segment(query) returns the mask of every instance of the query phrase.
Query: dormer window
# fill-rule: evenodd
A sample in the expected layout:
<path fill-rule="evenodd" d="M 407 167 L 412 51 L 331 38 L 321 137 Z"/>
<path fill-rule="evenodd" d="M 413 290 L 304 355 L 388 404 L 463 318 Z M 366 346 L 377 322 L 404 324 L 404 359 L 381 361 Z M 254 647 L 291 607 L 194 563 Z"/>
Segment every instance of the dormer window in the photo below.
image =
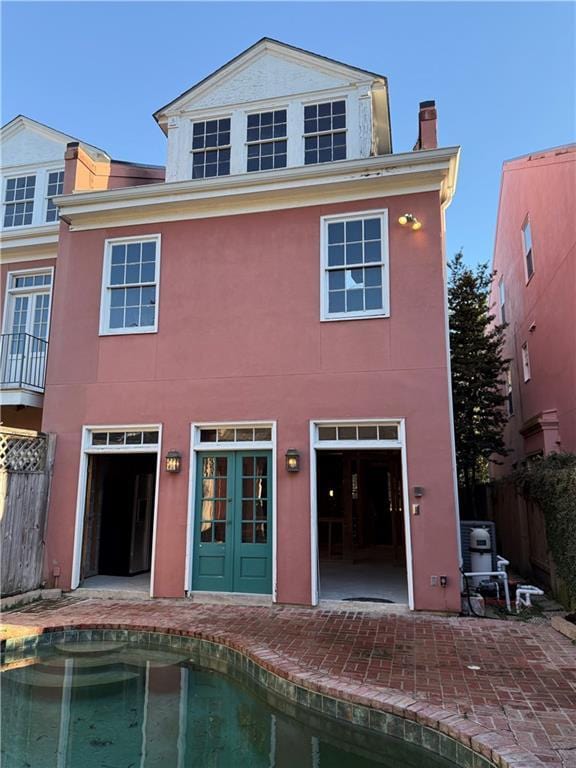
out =
<path fill-rule="evenodd" d="M 230 175 L 230 127 L 231 121 L 229 117 L 193 123 L 193 136 L 192 151 L 193 155 L 192 174 L 193 179 Z"/>
<path fill-rule="evenodd" d="M 63 193 L 64 177 L 64 172 L 62 169 L 61 171 L 48 172 L 47 189 L 47 199 L 46 222 L 55 222 L 58 218 L 58 210 L 53 201 L 53 198 Z"/>
<path fill-rule="evenodd" d="M 271 111 L 247 115 L 247 172 L 273 169 L 286 167 L 287 163 L 287 109 Z"/>
<path fill-rule="evenodd" d="M 313 164 L 346 159 L 346 104 L 344 100 L 328 102 L 304 106 L 304 158 L 305 164 Z"/>
<path fill-rule="evenodd" d="M 30 225 L 32 222 L 34 207 L 34 200 L 36 185 L 36 175 L 27 175 L 18 177 L 8 178 L 6 182 L 4 196 L 4 214 L 3 223 L 4 227 L 13 227 L 26 225 Z"/>

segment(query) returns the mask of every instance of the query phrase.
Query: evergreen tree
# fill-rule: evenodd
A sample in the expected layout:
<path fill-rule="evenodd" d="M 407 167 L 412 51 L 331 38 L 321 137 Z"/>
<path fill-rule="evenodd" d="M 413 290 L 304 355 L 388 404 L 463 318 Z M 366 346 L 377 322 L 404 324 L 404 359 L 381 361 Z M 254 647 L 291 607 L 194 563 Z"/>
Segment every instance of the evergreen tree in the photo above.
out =
<path fill-rule="evenodd" d="M 488 461 L 496 462 L 495 455 L 506 455 L 503 439 L 503 430 L 508 418 L 505 407 L 505 370 L 510 361 L 502 358 L 505 324 L 494 324 L 495 316 L 490 312 L 489 297 L 492 276 L 486 263 L 473 270 L 464 264 L 462 252 L 458 252 L 449 264 L 450 272 L 448 296 L 452 384 L 456 452 L 459 482 L 464 487 L 471 514 L 475 512 L 475 489 L 476 483 L 487 479 Z"/>

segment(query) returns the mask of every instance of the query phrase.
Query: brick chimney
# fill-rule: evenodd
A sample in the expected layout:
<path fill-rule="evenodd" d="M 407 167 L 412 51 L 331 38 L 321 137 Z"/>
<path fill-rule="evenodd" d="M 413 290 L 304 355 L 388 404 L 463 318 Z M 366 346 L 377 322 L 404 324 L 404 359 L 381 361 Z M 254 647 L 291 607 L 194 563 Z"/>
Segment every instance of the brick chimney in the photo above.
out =
<path fill-rule="evenodd" d="M 438 147 L 437 134 L 437 112 L 434 100 L 420 102 L 419 109 L 419 134 L 418 139 L 413 149 L 418 150 L 435 149 Z"/>

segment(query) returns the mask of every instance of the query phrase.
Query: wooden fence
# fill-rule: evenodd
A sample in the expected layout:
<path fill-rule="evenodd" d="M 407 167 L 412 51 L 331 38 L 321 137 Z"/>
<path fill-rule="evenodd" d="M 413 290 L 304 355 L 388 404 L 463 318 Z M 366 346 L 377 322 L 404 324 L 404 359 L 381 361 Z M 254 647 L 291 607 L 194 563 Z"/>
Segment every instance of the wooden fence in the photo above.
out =
<path fill-rule="evenodd" d="M 2 596 L 19 594 L 41 587 L 42 581 L 45 530 L 55 447 L 55 435 L 47 435 L 24 430 L 17 430 L 0 427 L 0 543 L 1 549 L 0 572 L 0 591 Z"/>

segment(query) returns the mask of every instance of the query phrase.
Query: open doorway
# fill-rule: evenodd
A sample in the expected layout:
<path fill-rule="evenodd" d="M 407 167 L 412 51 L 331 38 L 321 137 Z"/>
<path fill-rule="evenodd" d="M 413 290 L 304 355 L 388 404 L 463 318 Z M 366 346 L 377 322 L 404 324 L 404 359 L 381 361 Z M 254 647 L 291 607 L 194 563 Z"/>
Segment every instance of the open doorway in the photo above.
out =
<path fill-rule="evenodd" d="M 86 494 L 81 569 L 81 586 L 85 588 L 110 589 L 125 589 L 149 592 L 152 561 L 152 548 L 157 462 L 156 453 L 114 454 L 102 454 L 88 455 Z"/>
<path fill-rule="evenodd" d="M 353 600 L 405 604 L 409 602 L 405 550 L 401 450 L 317 450 L 317 492 L 320 598 L 332 600 Z"/>

